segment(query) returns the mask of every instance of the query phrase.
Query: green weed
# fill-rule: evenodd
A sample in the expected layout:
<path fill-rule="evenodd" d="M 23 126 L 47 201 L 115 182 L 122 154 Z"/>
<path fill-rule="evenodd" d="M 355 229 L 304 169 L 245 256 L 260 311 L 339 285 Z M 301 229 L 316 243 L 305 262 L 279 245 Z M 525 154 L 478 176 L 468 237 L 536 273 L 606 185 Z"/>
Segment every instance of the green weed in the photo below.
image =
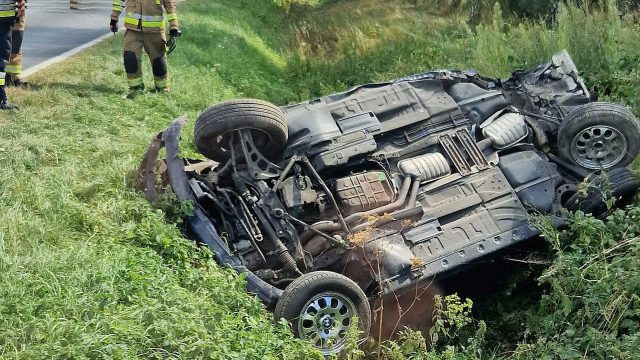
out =
<path fill-rule="evenodd" d="M 182 153 L 193 154 L 192 125 L 197 114 L 212 103 L 235 97 L 255 97 L 283 104 L 322 95 L 366 82 L 382 81 L 434 68 L 475 68 L 488 76 L 505 77 L 512 69 L 535 66 L 563 48 L 569 49 L 590 86 L 597 86 L 603 98 L 624 103 L 638 111 L 640 33 L 631 13 L 619 14 L 612 1 L 595 6 L 560 6 L 553 23 L 535 18 L 515 21 L 505 3 L 460 1 L 452 8 L 439 13 L 425 1 L 375 0 L 329 1 L 315 7 L 294 5 L 286 15 L 274 2 L 251 0 L 193 0 L 179 6 L 184 33 L 169 60 L 174 92 L 168 95 L 147 92 L 133 100 L 122 100 L 126 88 L 121 60 L 121 36 L 111 39 L 64 63 L 32 77 L 33 89 L 11 89 L 12 99 L 24 106 L 21 112 L 0 114 L 0 298 L 0 357 L 9 359 L 82 358 L 129 359 L 205 358 L 220 359 L 302 358 L 313 353 L 306 343 L 294 340 L 284 324 L 275 324 L 259 302 L 245 292 L 243 278 L 214 264 L 208 251 L 183 238 L 173 220 L 190 209 L 169 200 L 157 209 L 130 188 L 127 174 L 136 167 L 150 139 L 172 119 L 184 114 L 191 120 L 183 132 Z M 638 261 L 640 208 L 634 207 L 613 213 L 605 223 L 578 213 L 564 233 L 547 229 L 544 235 L 555 243 L 552 266 L 539 275 L 539 296 L 502 296 L 482 322 L 469 319 L 464 301 L 460 313 L 439 318 L 464 325 L 465 330 L 430 349 L 416 333 L 407 332 L 402 342 L 384 344 L 385 354 L 366 355 L 416 359 L 525 358 L 634 358 L 640 343 Z M 144 64 L 146 84 L 151 84 L 150 67 Z"/>

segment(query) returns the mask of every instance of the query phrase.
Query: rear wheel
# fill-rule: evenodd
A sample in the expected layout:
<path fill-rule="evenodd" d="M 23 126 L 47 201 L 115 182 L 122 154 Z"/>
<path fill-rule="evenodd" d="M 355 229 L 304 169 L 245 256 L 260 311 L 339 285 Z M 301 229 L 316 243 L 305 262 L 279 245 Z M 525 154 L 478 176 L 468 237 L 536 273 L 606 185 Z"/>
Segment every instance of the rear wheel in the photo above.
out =
<path fill-rule="evenodd" d="M 288 137 L 288 130 L 284 114 L 280 108 L 268 102 L 250 99 L 241 99 L 221 103 L 207 109 L 198 117 L 194 133 L 196 146 L 201 153 L 212 160 L 222 162 L 228 159 L 230 155 L 230 148 L 229 141 L 233 132 L 240 130 L 250 130 L 255 144 L 259 151 L 268 158 L 279 154 L 286 145 Z"/>
<path fill-rule="evenodd" d="M 560 156 L 584 168 L 594 170 L 628 166 L 634 160 L 640 150 L 640 126 L 635 116 L 626 107 L 616 104 L 600 102 L 586 104 L 571 112 L 560 127 L 558 135 L 558 151 Z"/>
<path fill-rule="evenodd" d="M 579 210 L 597 217 L 603 217 L 608 213 L 607 199 L 612 199 L 618 207 L 631 201 L 635 195 L 639 186 L 638 178 L 629 170 L 625 168 L 619 168 L 607 172 L 602 175 L 594 175 L 586 180 L 587 185 L 586 190 L 577 192 L 568 199 L 565 205 L 569 210 L 575 211 Z"/>
<path fill-rule="evenodd" d="M 326 356 L 339 353 L 344 348 L 348 329 L 355 324 L 355 318 L 358 318 L 358 326 L 364 337 L 368 336 L 371 321 L 370 306 L 366 296 L 357 284 L 345 276 L 333 272 L 323 271 L 318 271 L 302 275 L 288 286 L 284 291 L 275 308 L 274 315 L 277 319 L 283 318 L 289 321 L 296 336 L 302 339 L 309 340 Z"/>

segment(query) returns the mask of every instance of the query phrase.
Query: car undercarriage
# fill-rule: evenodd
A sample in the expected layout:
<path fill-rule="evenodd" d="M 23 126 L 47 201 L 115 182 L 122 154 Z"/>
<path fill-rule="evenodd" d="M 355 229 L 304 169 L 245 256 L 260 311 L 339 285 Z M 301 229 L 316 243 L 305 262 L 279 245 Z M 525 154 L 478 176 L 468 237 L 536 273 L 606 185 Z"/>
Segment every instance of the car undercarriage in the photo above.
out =
<path fill-rule="evenodd" d="M 167 146 L 166 181 L 181 200 L 193 201 L 195 213 L 187 219 L 188 235 L 211 248 L 217 260 L 247 274 L 248 288 L 279 316 L 291 321 L 295 335 L 312 340 L 325 355 L 340 351 L 354 316 L 365 335 L 370 321 L 369 300 L 425 284 L 475 260 L 540 234 L 531 223 L 531 212 L 547 215 L 556 226 L 563 226 L 565 210 L 580 210 L 604 217 L 609 209 L 606 197 L 612 197 L 619 206 L 634 196 L 639 182 L 627 168 L 640 150 L 640 128 L 634 115 L 621 105 L 599 102 L 586 88 L 568 54 L 564 52 L 533 70 L 517 71 L 507 80 L 490 79 L 471 71 L 431 71 L 385 83 L 371 84 L 282 108 L 260 100 L 239 99 L 212 106 L 201 114 L 195 126 L 195 143 L 201 154 L 214 161 L 190 162 L 178 157 L 178 141 L 184 118 L 176 120 L 150 145 L 140 169 L 140 186 L 153 201 L 157 193 L 156 159 L 161 146 Z"/>

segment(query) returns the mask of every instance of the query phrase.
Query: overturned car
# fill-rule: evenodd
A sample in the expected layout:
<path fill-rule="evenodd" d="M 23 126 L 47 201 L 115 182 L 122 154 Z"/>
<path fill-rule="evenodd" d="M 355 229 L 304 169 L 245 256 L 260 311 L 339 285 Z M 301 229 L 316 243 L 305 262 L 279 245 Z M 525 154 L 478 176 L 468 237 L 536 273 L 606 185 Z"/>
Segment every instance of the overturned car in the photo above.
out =
<path fill-rule="evenodd" d="M 141 166 L 141 186 L 153 200 L 157 175 L 153 172 L 160 147 L 167 146 L 166 170 L 171 187 L 180 199 L 194 202 L 194 214 L 187 220 L 189 236 L 211 247 L 218 261 L 247 274 L 248 288 L 280 317 L 290 320 L 295 335 L 311 340 L 325 355 L 341 351 L 347 332 L 356 317 L 366 336 L 371 320 L 369 300 L 427 284 L 437 276 L 444 276 L 463 265 L 540 234 L 530 223 L 529 211 L 548 214 L 557 226 L 563 225 L 563 209 L 582 210 L 601 217 L 609 210 L 604 197 L 611 196 L 619 205 L 633 197 L 639 182 L 627 168 L 640 150 L 640 127 L 634 115 L 624 106 L 596 101 L 586 88 L 566 51 L 536 69 L 516 72 L 507 80 L 488 79 L 472 71 L 432 71 L 388 82 L 360 86 L 344 92 L 281 108 L 259 100 L 235 100 L 216 105 L 201 113 L 194 128 L 197 150 L 212 161 L 192 163 L 178 157 L 178 141 L 185 118 L 176 120 L 154 140 Z"/>

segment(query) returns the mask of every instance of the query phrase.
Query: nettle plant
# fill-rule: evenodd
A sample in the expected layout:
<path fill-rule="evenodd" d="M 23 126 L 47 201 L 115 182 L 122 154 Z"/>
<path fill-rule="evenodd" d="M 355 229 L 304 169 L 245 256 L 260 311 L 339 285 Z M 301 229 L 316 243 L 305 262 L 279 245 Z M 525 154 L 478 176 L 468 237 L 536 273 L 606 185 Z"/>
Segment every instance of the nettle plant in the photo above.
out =
<path fill-rule="evenodd" d="M 518 348 L 527 358 L 539 355 L 575 356 L 591 358 L 603 358 L 611 356 L 618 358 L 633 358 L 639 340 L 640 324 L 640 280 L 636 272 L 640 263 L 640 206 L 632 205 L 623 210 L 614 210 L 603 221 L 579 211 L 569 215 L 569 227 L 561 231 L 546 226 L 540 226 L 543 235 L 552 245 L 555 252 L 553 264 L 538 279 L 539 283 L 546 288 L 539 302 L 522 314 L 535 345 L 524 340 Z M 607 202 L 610 207 L 612 200 Z"/>

